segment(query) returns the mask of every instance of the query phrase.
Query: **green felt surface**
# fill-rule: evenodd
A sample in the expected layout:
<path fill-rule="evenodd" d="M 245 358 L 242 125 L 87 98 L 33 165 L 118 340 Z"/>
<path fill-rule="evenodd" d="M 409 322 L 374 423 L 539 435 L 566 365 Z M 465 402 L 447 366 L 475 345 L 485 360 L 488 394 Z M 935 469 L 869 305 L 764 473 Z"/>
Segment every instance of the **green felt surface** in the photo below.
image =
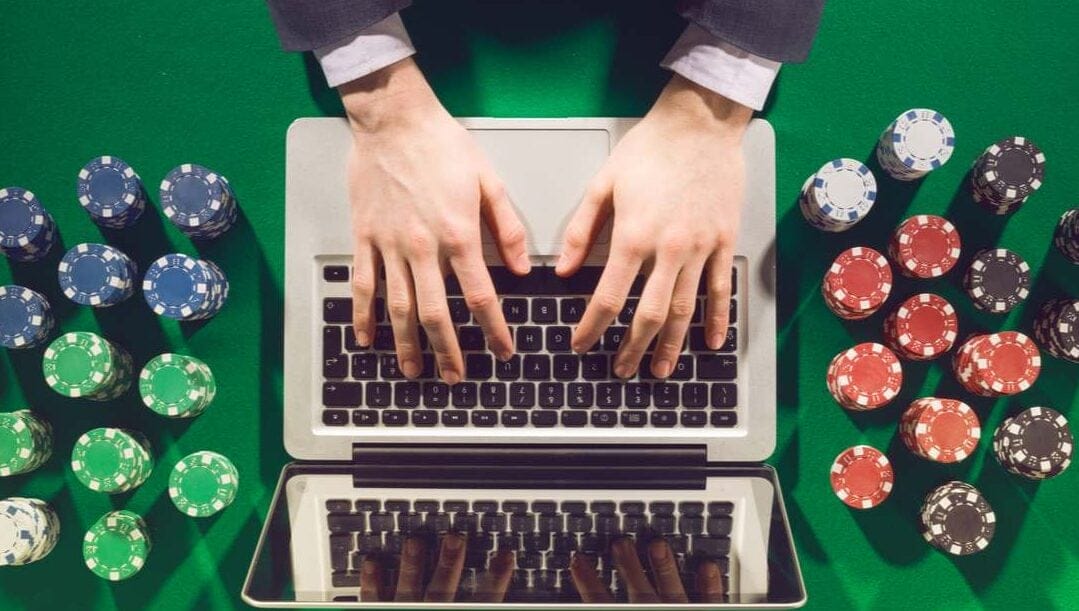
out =
<path fill-rule="evenodd" d="M 1052 226 L 1079 193 L 1079 130 L 1070 111 L 1079 95 L 1074 59 L 1079 56 L 1079 3 L 967 2 L 832 1 L 809 63 L 784 69 L 765 113 L 777 131 L 780 307 L 779 443 L 771 461 L 779 469 L 813 608 L 950 607 L 1043 608 L 1079 606 L 1079 473 L 1075 468 L 1056 480 L 1036 485 L 1005 475 L 983 447 L 959 467 L 920 463 L 897 444 L 895 426 L 901 405 L 917 395 L 958 391 L 938 364 L 908 366 L 905 390 L 895 404 L 876 413 L 848 415 L 829 399 L 822 384 L 827 359 L 853 342 L 879 337 L 880 316 L 847 325 L 828 313 L 817 292 L 817 281 L 833 255 L 857 242 L 882 247 L 889 229 L 908 212 L 946 213 L 958 224 L 968 247 L 997 244 L 1018 250 L 1034 267 L 1034 303 L 1056 293 L 1079 294 L 1079 267 L 1070 266 L 1049 248 Z M 73 198 L 75 173 L 92 156 L 115 153 L 133 164 L 153 191 L 166 170 L 182 162 L 200 162 L 230 177 L 244 210 L 239 225 L 222 240 L 198 249 L 165 223 L 155 204 L 135 229 L 111 238 L 142 265 L 166 251 L 200 252 L 222 265 L 233 284 L 232 300 L 215 320 L 190 327 L 155 318 L 139 298 L 103 312 L 75 306 L 59 295 L 54 271 L 60 248 L 44 264 L 0 264 L 0 280 L 24 283 L 50 296 L 63 330 L 100 330 L 132 351 L 139 364 L 161 351 L 188 352 L 206 361 L 218 377 L 219 396 L 209 411 L 192 422 L 165 420 L 142 407 L 134 393 L 109 404 L 64 399 L 49 390 L 40 376 L 40 351 L 0 354 L 0 408 L 32 406 L 55 424 L 57 455 L 35 474 L 0 480 L 0 496 L 27 495 L 48 499 L 60 513 L 64 531 L 56 551 L 35 566 L 0 570 L 0 608 L 202 608 L 240 606 L 239 589 L 280 468 L 287 460 L 281 441 L 284 134 L 294 117 L 341 114 L 312 61 L 280 51 L 265 8 L 258 0 L 195 3 L 137 2 L 6 2 L 0 4 L 0 84 L 0 184 L 30 187 L 56 216 L 65 246 L 103 239 Z M 666 77 L 656 64 L 682 26 L 664 3 L 629 9 L 615 2 L 450 3 L 421 0 L 405 15 L 425 68 L 446 105 L 455 115 L 528 116 L 638 115 L 645 112 Z M 914 105 L 937 108 L 953 120 L 959 141 L 952 162 L 919 184 L 882 181 L 881 198 L 869 219 L 843 236 L 823 236 L 804 225 L 793 203 L 804 177 L 833 156 L 868 158 L 880 129 L 899 112 Z M 996 220 L 971 205 L 960 189 L 970 161 L 992 140 L 1018 133 L 1034 139 L 1049 157 L 1045 185 L 1015 217 Z M 929 549 L 917 535 L 914 514 L 927 488 L 950 475 L 973 482 L 989 496 L 1000 521 L 992 548 L 976 558 L 952 559 Z M 159 465 L 145 486 L 115 499 L 84 490 L 66 466 L 69 449 L 80 432 L 101 425 L 134 427 L 149 436 Z M 108 585 L 82 566 L 80 534 L 102 514 L 119 506 L 144 514 L 156 543 L 145 570 L 129 582 Z M 183 455 L 204 448 L 228 454 L 241 472 L 240 495 L 232 507 L 210 520 L 190 520 L 174 510 L 166 491 L 169 467 Z M 892 499 L 875 512 L 851 513 L 832 496 L 826 477 L 831 460 L 841 449 L 861 441 L 889 450 L 899 478 Z M 989 427 L 1020 406 L 1047 404 L 1076 417 L 1079 368 L 1050 360 L 1034 389 L 1011 400 L 970 400 Z M 954 276 L 918 286 L 940 292 L 959 307 L 962 329 L 1028 327 L 1032 306 L 1004 318 L 975 314 L 958 290 Z M 899 281 L 898 293 L 912 293 L 914 284 Z"/>

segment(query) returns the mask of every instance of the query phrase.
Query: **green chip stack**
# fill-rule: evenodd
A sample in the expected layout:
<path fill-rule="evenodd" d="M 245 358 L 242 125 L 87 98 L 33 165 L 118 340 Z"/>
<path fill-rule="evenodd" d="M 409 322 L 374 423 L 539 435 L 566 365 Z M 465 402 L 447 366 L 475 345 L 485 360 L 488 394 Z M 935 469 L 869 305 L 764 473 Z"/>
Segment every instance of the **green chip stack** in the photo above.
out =
<path fill-rule="evenodd" d="M 6 413 L 0 413 L 0 477 L 17 475 L 33 471 L 45 463 L 52 456 L 53 444 L 52 429 L 48 422 L 40 419 L 27 409 Z"/>
<path fill-rule="evenodd" d="M 60 536 L 60 522 L 56 513 L 45 501 L 33 498 L 12 497 L 0 500 L 0 566 L 18 566 L 32 563 L 45 558 L 54 548 Z"/>
<path fill-rule="evenodd" d="M 90 527 L 83 539 L 83 554 L 86 565 L 96 576 L 112 581 L 119 581 L 130 578 L 141 570 L 147 560 L 151 547 L 151 543 L 146 525 L 140 516 L 130 511 L 121 510 L 107 513 Z"/>
<path fill-rule="evenodd" d="M 66 397 L 81 398 L 103 401 L 114 399 L 123 394 L 131 384 L 133 365 L 130 356 L 121 348 L 96 334 L 88 332 L 71 332 L 63 335 L 53 341 L 45 351 L 43 359 L 43 372 L 47 383 L 56 392 Z"/>
<path fill-rule="evenodd" d="M 201 451 L 188 455 L 176 464 L 169 478 L 169 494 L 176 507 L 184 514 L 193 517 L 208 517 L 222 510 L 233 502 L 237 494 L 239 479 L 238 471 L 229 459 L 222 455 L 211 451 Z"/>
<path fill-rule="evenodd" d="M 142 370 L 139 377 L 139 390 L 144 404 L 158 414 L 173 418 L 192 418 L 204 412 L 210 405 L 216 393 L 216 385 L 210 368 L 202 361 L 193 357 L 179 354 L 165 353 L 152 358 Z"/>
<path fill-rule="evenodd" d="M 138 432 L 114 428 L 97 428 L 87 432 L 78 439 L 72 452 L 71 466 L 78 480 L 91 490 L 112 494 L 127 492 L 141 485 L 150 476 L 154 464 L 148 441 Z"/>

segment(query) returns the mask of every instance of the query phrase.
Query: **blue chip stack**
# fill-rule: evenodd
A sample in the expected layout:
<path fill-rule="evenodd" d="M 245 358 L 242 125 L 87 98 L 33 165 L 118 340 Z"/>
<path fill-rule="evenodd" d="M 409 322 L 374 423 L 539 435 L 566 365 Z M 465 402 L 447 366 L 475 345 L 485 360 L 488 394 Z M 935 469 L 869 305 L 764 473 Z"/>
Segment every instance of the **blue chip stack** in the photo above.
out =
<path fill-rule="evenodd" d="M 18 187 L 0 188 L 0 250 L 10 259 L 22 262 L 32 262 L 44 258 L 56 239 L 56 226 L 52 217 L 31 191 Z"/>
<path fill-rule="evenodd" d="M 165 214 L 173 224 L 192 239 L 209 240 L 222 236 L 235 223 L 238 213 L 235 196 L 226 178 L 202 166 L 191 164 L 183 164 L 170 171 L 160 185 L 160 204 Z"/>
<path fill-rule="evenodd" d="M 172 253 L 155 260 L 147 269 L 143 282 L 143 292 L 147 303 L 156 314 L 172 319 L 185 321 L 209 318 L 217 314 L 226 302 L 229 292 L 229 283 L 221 269 L 210 261 L 202 260 L 180 253 Z"/>
<path fill-rule="evenodd" d="M 55 324 L 50 305 L 44 296 L 28 288 L 17 285 L 0 285 L 0 346 L 13 349 L 27 349 L 43 344 L 48 338 Z"/>
<path fill-rule="evenodd" d="M 95 223 L 103 228 L 120 229 L 132 226 L 141 216 L 146 206 L 146 197 L 140 177 L 128 164 L 118 157 L 110 156 L 101 156 L 90 161 L 79 172 L 77 182 L 77 197 L 79 202 Z"/>
<path fill-rule="evenodd" d="M 122 302 L 132 295 L 137 275 L 136 266 L 130 258 L 118 249 L 104 244 L 82 243 L 68 250 L 58 266 L 58 277 L 60 286 L 65 296 L 78 304 L 96 307 L 108 307 Z"/>

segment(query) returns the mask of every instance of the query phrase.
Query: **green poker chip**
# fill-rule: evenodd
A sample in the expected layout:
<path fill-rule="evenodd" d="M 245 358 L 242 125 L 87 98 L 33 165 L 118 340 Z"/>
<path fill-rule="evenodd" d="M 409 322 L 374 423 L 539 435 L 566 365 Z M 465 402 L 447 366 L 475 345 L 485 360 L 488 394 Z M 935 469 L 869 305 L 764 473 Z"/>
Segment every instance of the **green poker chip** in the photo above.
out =
<path fill-rule="evenodd" d="M 40 420 L 28 410 L 19 410 L 14 412 L 0 413 L 0 477 L 16 475 L 33 471 L 46 462 L 52 455 L 52 431 L 47 422 Z"/>
<path fill-rule="evenodd" d="M 78 480 L 89 489 L 110 494 L 126 492 L 142 484 L 149 476 L 153 468 L 153 461 L 146 440 L 137 433 L 114 428 L 98 428 L 85 432 L 77 441 L 72 452 L 71 467 Z"/>
<path fill-rule="evenodd" d="M 211 370 L 201 361 L 193 357 L 178 354 L 166 353 L 154 357 L 143 368 L 139 376 L 139 388 L 144 404 L 154 412 L 164 416 L 176 418 L 188 418 L 197 416 L 207 409 L 216 394 L 216 387 Z"/>
<path fill-rule="evenodd" d="M 208 517 L 222 510 L 234 501 L 238 490 L 239 476 L 238 471 L 229 459 L 219 453 L 208 451 L 200 451 L 187 456 L 177 463 L 170 474 L 168 491 L 171 499 L 180 512 L 192 517 Z"/>
<path fill-rule="evenodd" d="M 96 400 L 109 400 L 117 397 L 125 391 L 130 384 L 131 363 L 130 358 L 125 352 L 98 335 L 90 332 L 71 332 L 63 335 L 52 342 L 45 351 L 42 363 L 44 377 L 48 385 L 59 394 L 73 398 L 86 398 Z"/>
<path fill-rule="evenodd" d="M 94 523 L 86 533 L 83 540 L 83 553 L 85 564 L 95 575 L 110 581 L 120 581 L 132 577 L 142 569 L 148 558 L 151 547 L 151 543 L 145 523 L 141 517 L 130 511 L 120 510 L 107 513 Z"/>

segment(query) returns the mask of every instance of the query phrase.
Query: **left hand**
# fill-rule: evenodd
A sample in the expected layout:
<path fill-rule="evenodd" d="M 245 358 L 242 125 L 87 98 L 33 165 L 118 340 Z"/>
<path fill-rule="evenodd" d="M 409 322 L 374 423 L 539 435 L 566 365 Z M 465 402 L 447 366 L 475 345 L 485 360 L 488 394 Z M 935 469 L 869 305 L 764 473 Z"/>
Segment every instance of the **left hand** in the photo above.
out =
<path fill-rule="evenodd" d="M 555 269 L 560 276 L 570 276 L 580 268 L 609 215 L 613 215 L 612 239 L 606 267 L 572 340 L 573 350 L 583 353 L 593 346 L 622 309 L 635 277 L 648 265 L 651 269 L 635 314 L 613 363 L 614 374 L 622 378 L 633 377 L 650 342 L 658 336 L 651 367 L 652 374 L 662 379 L 672 374 L 696 305 L 697 290 L 702 274 L 707 272 L 706 343 L 714 350 L 723 345 L 727 331 L 732 261 L 744 194 L 744 166 L 741 141 L 753 111 L 675 74 L 647 115 L 625 135 L 589 186 L 583 200 L 565 232 L 563 253 Z"/>

